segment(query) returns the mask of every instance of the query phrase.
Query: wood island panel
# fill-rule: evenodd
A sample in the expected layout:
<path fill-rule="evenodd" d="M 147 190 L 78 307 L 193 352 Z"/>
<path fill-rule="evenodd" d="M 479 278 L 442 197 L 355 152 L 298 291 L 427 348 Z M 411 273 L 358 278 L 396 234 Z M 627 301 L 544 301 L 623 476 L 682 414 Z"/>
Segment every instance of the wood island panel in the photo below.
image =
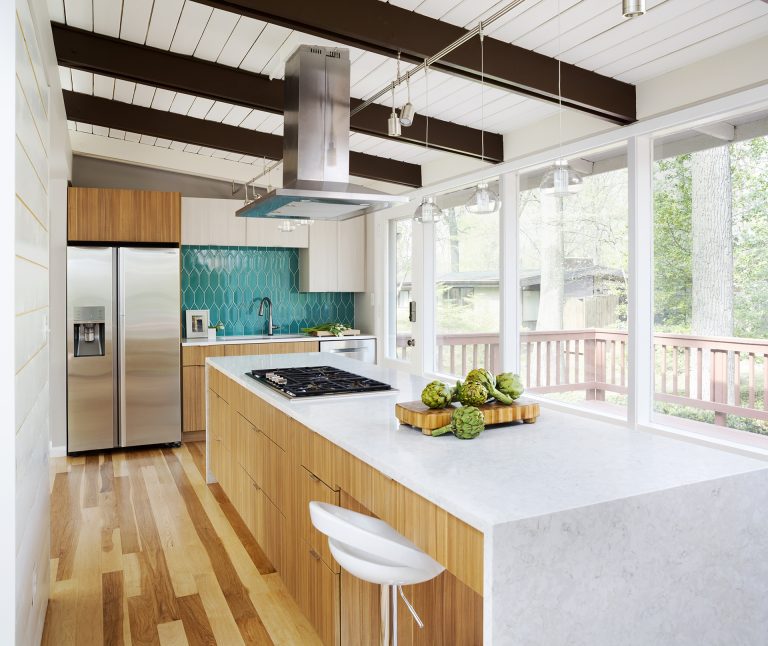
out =
<path fill-rule="evenodd" d="M 342 449 L 270 405 L 215 368 L 208 365 L 211 468 L 225 492 L 282 579 L 298 605 L 327 646 L 375 643 L 379 635 L 378 586 L 362 582 L 341 571 L 330 553 L 326 538 L 312 527 L 307 508 L 309 500 L 321 500 L 377 516 L 394 527 L 446 567 L 446 571 L 432 581 L 407 588 L 407 593 L 428 627 L 418 630 L 404 605 L 400 607 L 399 639 L 401 644 L 482 644 L 483 540 L 482 533 Z"/>

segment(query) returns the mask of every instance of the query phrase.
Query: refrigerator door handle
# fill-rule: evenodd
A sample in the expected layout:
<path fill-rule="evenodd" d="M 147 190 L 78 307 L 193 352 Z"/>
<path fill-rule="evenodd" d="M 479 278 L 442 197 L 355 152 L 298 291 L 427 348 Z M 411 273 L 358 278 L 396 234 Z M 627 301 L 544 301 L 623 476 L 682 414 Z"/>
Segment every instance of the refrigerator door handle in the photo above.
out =
<path fill-rule="evenodd" d="M 126 446 L 125 440 L 127 425 L 125 396 L 123 391 L 126 383 L 125 374 L 126 363 L 125 358 L 125 332 L 126 328 L 125 321 L 126 316 L 125 307 L 125 273 L 123 264 L 117 255 L 117 268 L 118 286 L 117 290 L 118 304 L 118 350 L 117 354 L 118 358 L 119 398 L 119 421 L 118 425 L 119 433 L 117 445 L 124 447 Z"/>

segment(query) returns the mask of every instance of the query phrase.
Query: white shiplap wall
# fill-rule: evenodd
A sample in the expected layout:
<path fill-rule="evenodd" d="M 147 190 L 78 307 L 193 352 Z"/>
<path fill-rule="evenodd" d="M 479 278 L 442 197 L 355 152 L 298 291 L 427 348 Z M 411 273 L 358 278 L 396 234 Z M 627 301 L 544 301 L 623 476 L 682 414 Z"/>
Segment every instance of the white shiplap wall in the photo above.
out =
<path fill-rule="evenodd" d="M 49 93 L 43 60 L 28 0 L 16 0 L 15 64 L 16 76 L 15 99 L 15 344 L 15 492 L 16 496 L 15 531 L 16 552 L 15 575 L 15 644 L 39 644 L 45 617 L 49 583 L 49 544 L 50 536 L 48 468 L 49 428 L 49 359 L 48 336 L 49 296 L 49 212 L 48 197 L 49 175 Z"/>

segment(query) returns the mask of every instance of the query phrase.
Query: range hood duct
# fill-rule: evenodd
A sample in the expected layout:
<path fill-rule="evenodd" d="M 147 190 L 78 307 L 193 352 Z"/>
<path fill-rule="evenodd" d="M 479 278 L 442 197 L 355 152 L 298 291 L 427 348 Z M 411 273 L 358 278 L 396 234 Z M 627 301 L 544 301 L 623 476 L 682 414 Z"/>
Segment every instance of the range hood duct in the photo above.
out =
<path fill-rule="evenodd" d="M 283 188 L 275 189 L 238 210 L 236 216 L 284 219 L 308 219 L 341 220 L 408 202 L 408 197 L 391 195 L 349 182 L 350 63 L 348 49 L 302 45 L 286 60 L 285 73 L 283 176 Z"/>

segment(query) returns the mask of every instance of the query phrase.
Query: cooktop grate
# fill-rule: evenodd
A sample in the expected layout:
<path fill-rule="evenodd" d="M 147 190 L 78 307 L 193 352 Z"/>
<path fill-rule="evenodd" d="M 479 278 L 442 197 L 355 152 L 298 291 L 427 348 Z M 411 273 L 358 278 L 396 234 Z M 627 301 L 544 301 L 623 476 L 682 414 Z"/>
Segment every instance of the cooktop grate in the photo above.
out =
<path fill-rule="evenodd" d="M 338 395 L 373 392 L 390 390 L 393 388 L 388 384 L 329 366 L 315 366 L 291 368 L 252 370 L 245 374 L 290 398 Z"/>

